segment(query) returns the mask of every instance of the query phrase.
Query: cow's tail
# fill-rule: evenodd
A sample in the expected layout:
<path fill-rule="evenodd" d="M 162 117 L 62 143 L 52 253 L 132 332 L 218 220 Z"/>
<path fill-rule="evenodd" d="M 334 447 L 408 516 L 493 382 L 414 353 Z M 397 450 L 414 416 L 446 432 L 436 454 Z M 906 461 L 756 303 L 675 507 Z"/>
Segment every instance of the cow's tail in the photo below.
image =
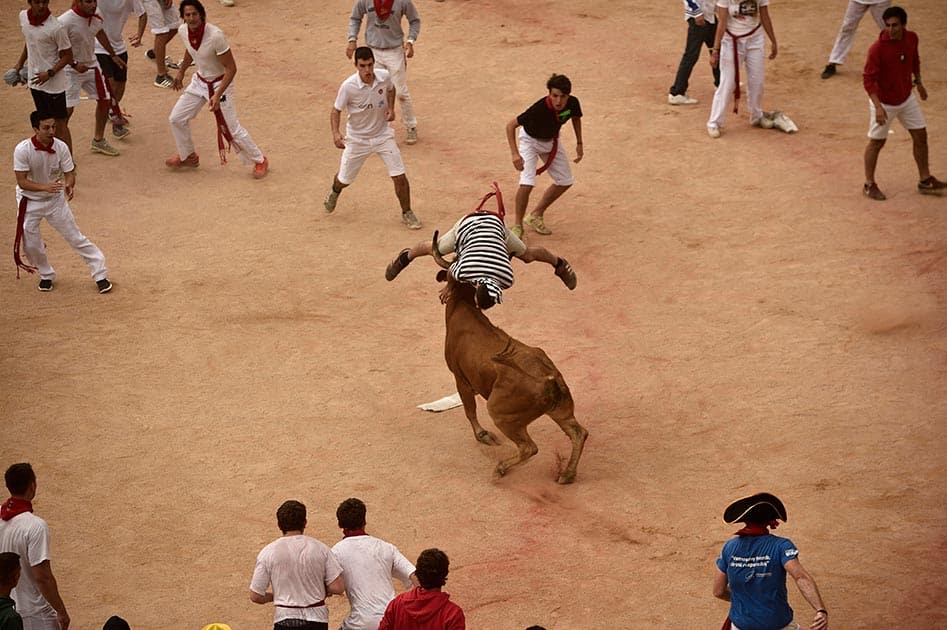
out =
<path fill-rule="evenodd" d="M 558 371 L 545 354 L 540 351 L 540 357 L 543 369 L 540 376 L 534 371 L 526 370 L 518 358 L 514 344 L 514 339 L 510 336 L 504 349 L 491 357 L 495 362 L 513 369 L 534 382 L 541 388 L 543 398 L 547 409 L 553 409 L 560 406 L 567 393 Z"/>

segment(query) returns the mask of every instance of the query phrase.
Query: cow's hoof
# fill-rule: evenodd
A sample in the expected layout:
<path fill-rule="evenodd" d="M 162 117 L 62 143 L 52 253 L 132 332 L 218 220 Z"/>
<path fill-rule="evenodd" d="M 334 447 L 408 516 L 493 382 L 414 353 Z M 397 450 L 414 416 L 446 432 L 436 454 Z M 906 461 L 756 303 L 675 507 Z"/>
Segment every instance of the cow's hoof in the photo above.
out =
<path fill-rule="evenodd" d="M 562 484 L 570 484 L 575 481 L 576 473 L 574 472 L 565 472 L 560 474 L 557 480 L 557 483 Z"/>
<path fill-rule="evenodd" d="M 496 446 L 500 444 L 498 439 L 495 434 L 486 430 L 482 430 L 476 434 L 476 438 L 478 442 L 488 445 L 492 446 Z"/>

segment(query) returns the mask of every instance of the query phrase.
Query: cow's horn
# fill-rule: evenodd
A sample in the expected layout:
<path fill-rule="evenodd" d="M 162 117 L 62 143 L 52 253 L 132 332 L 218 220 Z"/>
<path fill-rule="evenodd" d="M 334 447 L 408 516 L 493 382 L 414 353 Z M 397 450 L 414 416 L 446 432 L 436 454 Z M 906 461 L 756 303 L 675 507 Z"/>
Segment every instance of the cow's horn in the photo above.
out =
<path fill-rule="evenodd" d="M 449 269 L 450 263 L 443 258 L 439 251 L 438 246 L 438 240 L 439 234 L 436 229 L 433 236 L 432 247 L 432 257 L 434 258 L 438 265 L 445 269 Z"/>

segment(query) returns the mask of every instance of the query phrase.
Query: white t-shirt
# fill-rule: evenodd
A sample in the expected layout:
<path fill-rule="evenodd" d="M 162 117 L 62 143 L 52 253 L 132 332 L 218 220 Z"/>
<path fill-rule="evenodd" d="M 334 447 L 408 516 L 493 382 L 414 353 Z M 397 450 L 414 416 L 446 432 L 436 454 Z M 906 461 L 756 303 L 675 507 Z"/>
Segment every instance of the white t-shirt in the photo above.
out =
<path fill-rule="evenodd" d="M 14 552 L 20 555 L 21 575 L 18 584 L 11 594 L 16 604 L 16 609 L 23 617 L 48 616 L 53 610 L 49 603 L 43 597 L 33 579 L 31 567 L 36 566 L 50 559 L 49 542 L 49 532 L 47 524 L 43 519 L 30 512 L 24 512 L 7 521 L 0 520 L 0 552 Z"/>
<path fill-rule="evenodd" d="M 95 55 L 95 35 L 103 29 L 104 23 L 101 14 L 97 11 L 91 19 L 80 16 L 73 9 L 69 9 L 57 18 L 66 30 L 72 48 L 73 62 L 92 67 L 99 67 Z"/>
<path fill-rule="evenodd" d="M 329 548 L 318 540 L 304 535 L 282 536 L 265 547 L 258 555 L 250 587 L 253 592 L 263 595 L 267 592 L 267 587 L 271 586 L 274 594 L 274 624 L 284 619 L 300 619 L 327 623 L 329 618 L 327 606 L 306 607 L 326 599 L 326 585 L 332 582 L 342 574 L 342 568 Z"/>
<path fill-rule="evenodd" d="M 186 24 L 181 24 L 178 29 L 178 33 L 187 51 L 195 63 L 198 74 L 205 79 L 210 80 L 222 77 L 226 69 L 219 59 L 219 55 L 226 53 L 230 48 L 229 44 L 221 29 L 212 24 L 206 23 L 202 40 L 199 49 L 195 50 L 190 44 L 188 37 L 188 28 Z"/>
<path fill-rule="evenodd" d="M 716 0 L 716 6 L 728 9 L 727 31 L 736 36 L 744 35 L 751 32 L 760 25 L 760 8 L 768 5 L 770 0 Z"/>
<path fill-rule="evenodd" d="M 31 79 L 41 72 L 45 72 L 58 64 L 60 59 L 59 51 L 69 49 L 71 45 L 67 32 L 54 15 L 49 15 L 41 26 L 31 26 L 26 10 L 20 12 L 19 17 L 21 28 L 25 38 L 28 56 L 28 71 Z M 69 83 L 69 79 L 64 72 L 57 72 L 55 76 L 41 85 L 30 84 L 30 88 L 52 94 L 65 92 Z"/>
<path fill-rule="evenodd" d="M 395 546 L 383 540 L 366 535 L 348 537 L 335 544 L 332 549 L 344 572 L 347 597 L 350 603 L 350 613 L 341 623 L 341 630 L 377 630 L 388 604 L 395 596 L 392 577 L 399 579 L 409 589 L 411 585 L 409 579 L 415 568 Z"/>
<path fill-rule="evenodd" d="M 375 67 L 374 72 L 375 79 L 371 85 L 363 83 L 357 71 L 341 84 L 334 105 L 335 110 L 347 112 L 346 137 L 360 139 L 378 138 L 390 132 L 393 137 L 394 131 L 387 122 L 388 105 L 387 100 L 387 92 L 391 87 L 389 72 Z"/>
<path fill-rule="evenodd" d="M 103 16 L 104 24 L 104 29 L 111 45 L 116 54 L 121 54 L 127 51 L 124 34 L 125 24 L 132 13 L 139 17 L 146 12 L 140 0 L 98 0 L 97 4 L 99 13 Z M 95 54 L 107 54 L 105 48 L 95 41 Z"/>
<path fill-rule="evenodd" d="M 40 185 L 62 180 L 64 173 L 71 172 L 75 167 L 67 145 L 60 139 L 54 137 L 52 147 L 56 154 L 34 148 L 31 138 L 24 140 L 17 144 L 14 151 L 14 172 L 28 172 L 28 178 Z M 17 196 L 21 195 L 34 200 L 47 200 L 64 194 L 64 192 L 53 193 L 40 191 L 25 191 L 16 186 Z"/>

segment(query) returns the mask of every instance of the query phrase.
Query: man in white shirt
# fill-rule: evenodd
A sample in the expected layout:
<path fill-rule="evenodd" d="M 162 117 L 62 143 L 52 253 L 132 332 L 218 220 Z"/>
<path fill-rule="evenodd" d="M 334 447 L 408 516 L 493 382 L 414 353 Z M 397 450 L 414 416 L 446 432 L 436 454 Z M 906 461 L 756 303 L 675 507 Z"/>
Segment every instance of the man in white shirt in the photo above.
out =
<path fill-rule="evenodd" d="M 410 229 L 420 229 L 422 225 L 410 207 L 410 189 L 400 151 L 394 139 L 394 131 L 388 123 L 394 120 L 394 103 L 395 93 L 388 71 L 374 68 L 374 55 L 371 48 L 363 46 L 356 49 L 354 53 L 356 72 L 342 83 L 330 114 L 330 123 L 334 145 L 343 151 L 339 170 L 324 201 L 325 210 L 330 213 L 334 211 L 340 192 L 352 183 L 366 160 L 373 153 L 378 154 L 385 164 L 393 181 L 395 192 L 401 208 L 403 224 Z M 344 137 L 341 132 L 341 114 L 343 110 L 347 112 L 346 133 Z"/>
<path fill-rule="evenodd" d="M 15 67 L 18 73 L 28 61 L 29 86 L 36 110 L 51 113 L 56 121 L 57 137 L 65 142 L 71 153 L 72 149 L 71 136 L 68 126 L 68 119 L 66 101 L 66 90 L 69 84 L 69 79 L 62 71 L 73 62 L 71 46 L 67 33 L 55 16 L 51 15 L 49 8 L 49 0 L 28 0 L 29 9 L 20 12 L 19 21 L 25 40 L 25 45 Z"/>
<path fill-rule="evenodd" d="M 885 26 L 882 13 L 891 5 L 891 0 L 849 0 L 845 14 L 827 64 L 821 74 L 821 79 L 828 79 L 835 75 L 837 71 L 836 66 L 844 63 L 853 45 L 855 33 L 859 24 L 865 13 L 870 11 L 877 25 L 879 30 L 884 30 Z"/>
<path fill-rule="evenodd" d="M 268 173 L 268 160 L 238 120 L 234 100 L 233 80 L 237 71 L 236 62 L 229 44 L 221 29 L 206 22 L 206 11 L 199 0 L 181 0 L 180 13 L 185 23 L 180 26 L 178 33 L 185 46 L 185 55 L 174 81 L 174 90 L 182 90 L 186 68 L 193 62 L 196 68 L 189 85 L 180 96 L 169 117 L 169 121 L 178 151 L 177 155 L 166 160 L 166 166 L 176 169 L 199 166 L 199 157 L 196 152 L 191 133 L 190 122 L 207 103 L 216 118 L 218 147 L 221 164 L 227 163 L 226 155 L 230 148 L 234 149 L 245 164 L 254 164 L 253 176 L 259 180 Z"/>
<path fill-rule="evenodd" d="M 40 223 L 44 219 L 61 234 L 66 241 L 84 260 L 100 293 L 108 293 L 113 287 L 108 279 L 104 256 L 99 248 L 79 230 L 68 202 L 73 196 L 75 184 L 75 168 L 69 149 L 63 141 L 55 137 L 56 123 L 52 115 L 35 111 L 29 116 L 35 135 L 19 143 L 14 150 L 14 169 L 17 183 L 16 192 L 18 207 L 17 227 L 14 242 L 14 259 L 18 269 L 23 269 L 31 273 L 38 271 L 40 278 L 38 289 L 45 292 L 52 290 L 56 274 L 46 255 L 46 250 L 40 230 Z M 20 257 L 21 239 L 24 252 L 32 265 L 25 264 Z"/>
<path fill-rule="evenodd" d="M 369 535 L 365 532 L 366 520 L 366 506 L 359 498 L 349 498 L 341 503 L 336 512 L 338 524 L 343 533 L 343 539 L 332 547 L 332 551 L 342 567 L 345 578 L 346 592 L 350 605 L 350 613 L 342 622 L 339 630 L 377 630 L 388 604 L 396 595 L 391 581 L 396 577 L 407 588 L 419 585 L 414 576 L 415 566 L 392 544 Z"/>
<path fill-rule="evenodd" d="M 307 523 L 305 504 L 290 499 L 283 503 L 277 511 L 277 522 L 283 536 L 266 546 L 258 555 L 250 587 L 250 601 L 259 604 L 274 603 L 274 630 L 328 630 L 329 616 L 325 601 L 328 595 L 341 595 L 345 589 L 342 568 L 329 548 L 319 541 L 303 534 Z"/>
<path fill-rule="evenodd" d="M 5 483 L 11 495 L 0 507 L 0 552 L 14 552 L 20 556 L 21 574 L 19 582 L 10 595 L 16 603 L 16 610 L 23 619 L 23 627 L 29 630 L 67 630 L 70 624 L 70 618 L 59 594 L 57 582 L 50 565 L 49 530 L 47 522 L 33 513 L 32 501 L 35 497 L 37 486 L 35 473 L 29 463 L 16 463 L 5 471 Z"/>

